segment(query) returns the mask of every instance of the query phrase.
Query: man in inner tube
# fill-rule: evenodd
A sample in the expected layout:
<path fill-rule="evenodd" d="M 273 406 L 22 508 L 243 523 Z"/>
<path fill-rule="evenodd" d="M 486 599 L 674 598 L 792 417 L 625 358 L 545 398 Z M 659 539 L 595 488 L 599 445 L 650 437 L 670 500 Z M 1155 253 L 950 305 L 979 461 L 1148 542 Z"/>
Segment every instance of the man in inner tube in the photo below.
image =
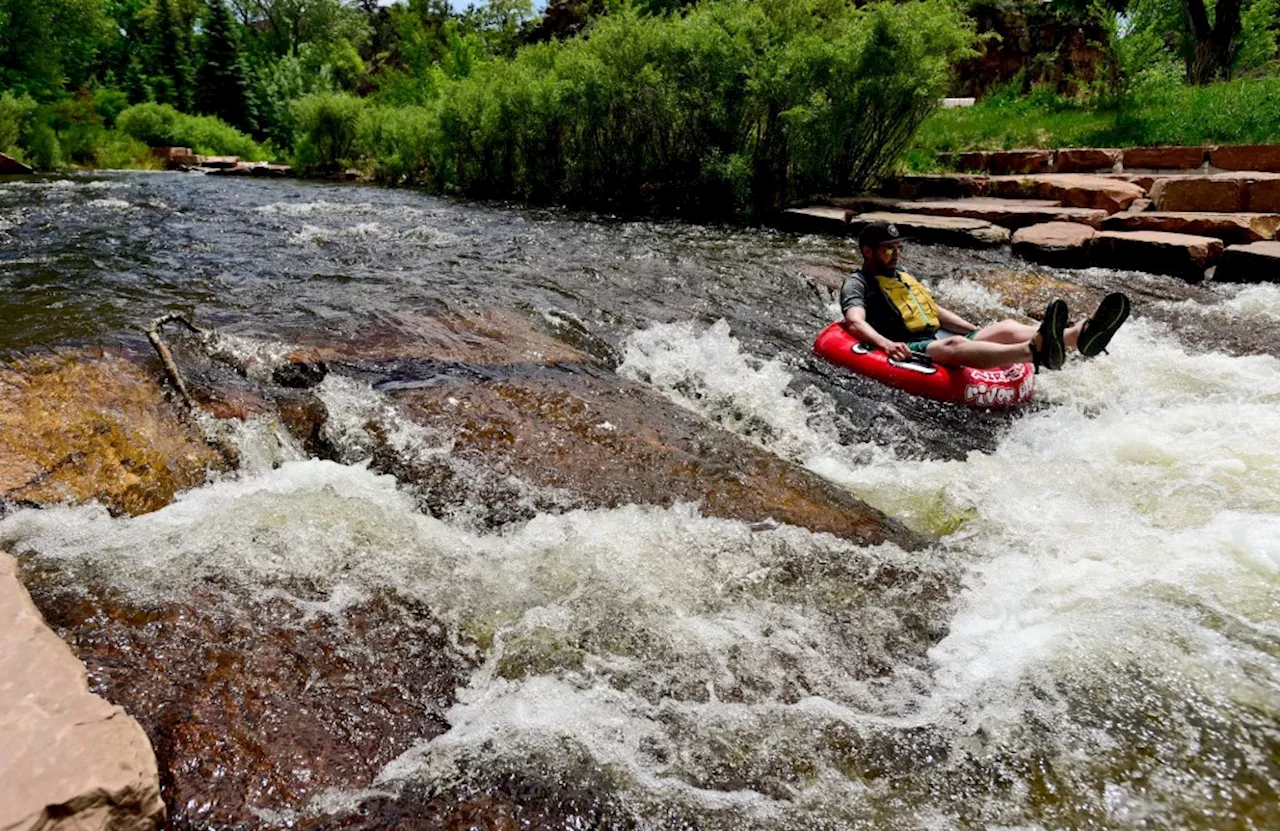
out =
<path fill-rule="evenodd" d="M 1118 292 L 1105 297 L 1093 317 L 1067 326 L 1067 304 L 1059 299 L 1048 304 L 1039 327 L 1007 318 L 982 328 L 936 303 L 928 290 L 898 265 L 903 237 L 891 222 L 870 222 L 858 235 L 864 265 L 846 277 L 840 293 L 845 326 L 861 341 L 882 350 L 895 360 L 909 360 L 914 352 L 941 364 L 989 368 L 1030 361 L 1039 369 L 1057 370 L 1065 363 L 1066 350 L 1075 347 L 1084 358 L 1100 354 L 1129 314 L 1129 299 Z"/>

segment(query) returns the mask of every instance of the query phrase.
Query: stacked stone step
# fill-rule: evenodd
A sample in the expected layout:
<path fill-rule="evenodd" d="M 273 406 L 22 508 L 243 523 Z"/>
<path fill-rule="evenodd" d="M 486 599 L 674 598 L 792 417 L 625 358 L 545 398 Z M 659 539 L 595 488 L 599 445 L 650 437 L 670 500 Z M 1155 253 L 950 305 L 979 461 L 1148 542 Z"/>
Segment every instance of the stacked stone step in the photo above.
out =
<path fill-rule="evenodd" d="M 1280 146 L 1042 150 L 962 154 L 951 160 L 959 167 L 984 171 L 980 173 L 902 177 L 889 181 L 881 197 L 830 198 L 822 206 L 788 211 L 787 222 L 793 229 L 852 234 L 873 219 L 891 218 L 909 235 L 926 242 L 985 247 L 1011 243 L 1016 254 L 1037 262 L 1071 267 L 1098 266 L 1159 272 L 1198 282 L 1213 268 L 1217 280 L 1280 281 Z"/>

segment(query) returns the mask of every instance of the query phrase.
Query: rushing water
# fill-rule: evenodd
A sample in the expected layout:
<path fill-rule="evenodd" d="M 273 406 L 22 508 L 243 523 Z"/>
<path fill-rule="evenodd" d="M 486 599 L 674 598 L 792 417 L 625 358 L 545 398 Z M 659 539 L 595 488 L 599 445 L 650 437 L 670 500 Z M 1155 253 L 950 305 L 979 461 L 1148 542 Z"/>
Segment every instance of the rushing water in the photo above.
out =
<path fill-rule="evenodd" d="M 563 782 L 587 777 L 619 795 L 597 824 L 648 828 L 1280 828 L 1280 360 L 1216 344 L 1273 340 L 1280 330 L 1280 292 L 1275 287 L 1208 287 L 1190 297 L 1181 286 L 1139 275 L 1058 275 L 1095 285 L 1126 285 L 1144 299 L 1108 354 L 1039 379 L 1038 406 L 1010 418 L 917 403 L 824 367 L 807 354 L 812 335 L 836 312 L 800 269 L 848 254 L 841 242 L 754 230 L 637 222 L 451 203 L 403 191 L 153 174 L 0 184 L 0 350 L 14 354 L 59 343 L 117 343 L 137 347 L 140 327 L 167 308 L 258 342 L 317 342 L 355 337 L 367 327 L 411 326 L 415 314 L 511 308 L 685 407 L 941 539 L 922 552 L 865 548 L 788 526 L 765 529 L 700 515 L 695 505 L 543 513 L 495 531 L 425 513 L 391 477 L 349 464 L 260 449 L 247 433 L 240 472 L 183 495 L 169 508 L 130 520 L 90 507 L 18 511 L 0 521 L 0 544 L 144 599 L 178 597 L 203 583 L 268 594 L 298 582 L 322 589 L 314 614 L 329 612 L 386 589 L 425 604 L 472 651 L 475 668 L 447 714 L 448 729 L 383 766 L 363 792 L 331 792 L 298 810 L 339 811 L 371 793 L 434 794 L 481 770 L 531 771 Z M 982 278 L 1010 266 L 1004 255 L 909 248 L 906 255 L 945 302 L 991 316 L 1008 312 Z M 884 568 L 913 571 L 958 583 L 934 608 L 906 609 L 891 587 L 867 581 Z M 319 387 L 337 431 L 356 430 L 381 393 L 331 376 Z M 903 653 L 900 632 L 909 613 L 930 618 L 943 634 L 922 659 Z M 430 442 L 407 425 L 399 446 Z M 294 815 L 262 812 L 264 825 L 287 823 Z M 358 437 L 333 435 L 336 446 L 359 447 Z"/>

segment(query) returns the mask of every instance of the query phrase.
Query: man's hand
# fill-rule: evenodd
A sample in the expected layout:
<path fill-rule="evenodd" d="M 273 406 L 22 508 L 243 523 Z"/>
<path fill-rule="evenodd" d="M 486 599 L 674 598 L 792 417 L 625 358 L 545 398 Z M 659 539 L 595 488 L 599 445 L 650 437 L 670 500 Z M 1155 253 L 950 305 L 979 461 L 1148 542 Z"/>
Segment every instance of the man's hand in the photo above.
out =
<path fill-rule="evenodd" d="M 901 361 L 909 360 L 911 352 L 907 345 L 902 342 L 895 342 L 889 341 L 884 344 L 883 348 L 890 358 Z"/>

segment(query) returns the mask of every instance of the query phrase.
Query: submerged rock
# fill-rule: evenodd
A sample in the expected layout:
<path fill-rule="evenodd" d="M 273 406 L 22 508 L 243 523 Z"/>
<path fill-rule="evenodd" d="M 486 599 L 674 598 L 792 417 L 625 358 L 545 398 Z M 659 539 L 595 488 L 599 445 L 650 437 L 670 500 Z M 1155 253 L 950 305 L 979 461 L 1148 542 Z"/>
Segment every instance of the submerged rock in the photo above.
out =
<path fill-rule="evenodd" d="M 165 506 L 179 491 L 202 484 L 209 470 L 223 464 L 220 456 L 166 399 L 156 380 L 132 363 L 116 357 L 78 353 L 66 353 L 0 366 L 0 497 L 17 502 L 41 504 L 99 501 L 114 514 L 142 514 Z"/>
<path fill-rule="evenodd" d="M 0 551 L 0 683 L 0 789 L 0 827 L 10 831 L 42 829 L 129 829 L 135 831 L 157 827 L 164 818 L 156 758 L 140 725 L 121 708 L 90 692 L 84 666 L 46 625 L 16 576 L 15 560 Z"/>

